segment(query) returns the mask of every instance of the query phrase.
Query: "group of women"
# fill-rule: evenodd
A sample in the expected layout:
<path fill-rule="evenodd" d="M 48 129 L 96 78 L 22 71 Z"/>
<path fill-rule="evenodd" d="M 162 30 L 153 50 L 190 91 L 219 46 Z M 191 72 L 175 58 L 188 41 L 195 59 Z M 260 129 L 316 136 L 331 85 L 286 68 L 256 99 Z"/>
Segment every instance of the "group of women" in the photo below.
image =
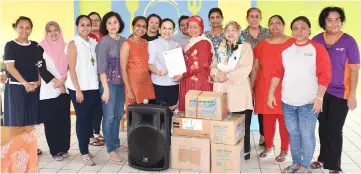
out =
<path fill-rule="evenodd" d="M 70 99 L 76 111 L 76 129 L 81 155 L 86 165 L 95 165 L 87 145 L 101 145 L 104 138 L 109 158 L 117 162 L 122 161 L 118 151 L 128 149 L 120 144 L 118 132 L 124 105 L 142 103 L 146 99 L 155 99 L 166 103 L 171 110 L 185 111 L 185 95 L 190 90 L 212 91 L 228 93 L 229 110 L 233 113 L 246 114 L 245 159 L 250 159 L 250 127 L 253 107 L 258 115 L 260 126 L 260 144 L 267 148 L 258 156 L 262 160 L 268 158 L 273 151 L 273 140 L 278 119 L 281 139 L 281 152 L 273 162 L 279 164 L 285 161 L 290 143 L 293 164 L 285 169 L 286 172 L 308 172 L 312 169 L 324 167 L 332 172 L 337 173 L 341 171 L 342 129 L 348 110 L 356 107 L 356 90 L 360 58 L 357 44 L 351 36 L 341 31 L 342 24 L 346 21 L 344 11 L 337 7 L 327 7 L 322 10 L 319 19 L 319 25 L 326 31 L 309 40 L 311 25 L 307 17 L 301 16 L 294 19 L 291 23 L 292 37 L 284 34 L 286 23 L 280 15 L 274 15 L 268 19 L 268 29 L 259 26 L 262 15 L 260 9 L 252 8 L 247 11 L 248 27 L 243 31 L 237 22 L 231 21 L 223 25 L 223 14 L 220 8 L 214 8 L 209 11 L 208 19 L 212 27 L 210 31 L 204 32 L 204 20 L 199 16 L 182 16 L 178 22 L 181 31 L 174 37 L 175 24 L 170 18 L 163 19 L 154 13 L 146 18 L 142 16 L 135 17 L 132 22 L 133 33 L 128 39 L 118 36 L 124 28 L 124 23 L 118 13 L 110 12 L 101 17 L 93 11 L 89 16 L 81 15 L 76 19 L 78 34 L 65 45 L 60 27 L 56 22 L 50 21 L 45 28 L 45 38 L 39 44 L 28 39 L 33 26 L 31 20 L 26 17 L 20 17 L 13 26 L 19 37 L 5 45 L 5 60 L 9 73 L 5 93 L 5 125 L 10 126 L 34 125 L 44 122 L 46 136 L 51 153 L 57 161 L 67 157 L 70 143 Z M 164 59 L 163 52 L 180 47 L 183 49 L 187 72 L 170 77 Z M 315 129 L 317 118 L 319 119 L 319 132 L 321 147 L 321 154 L 316 162 L 311 163 L 315 147 Z M 102 123 L 104 137 L 100 133 L 100 119 Z"/>

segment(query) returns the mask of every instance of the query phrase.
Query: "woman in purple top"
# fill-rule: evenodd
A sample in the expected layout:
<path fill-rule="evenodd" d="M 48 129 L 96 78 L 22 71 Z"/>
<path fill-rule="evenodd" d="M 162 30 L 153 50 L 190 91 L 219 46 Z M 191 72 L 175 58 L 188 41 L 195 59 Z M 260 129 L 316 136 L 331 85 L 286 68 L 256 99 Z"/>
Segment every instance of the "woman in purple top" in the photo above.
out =
<path fill-rule="evenodd" d="M 120 145 L 119 134 L 120 121 L 124 107 L 124 90 L 121 73 L 120 72 L 120 48 L 125 38 L 121 37 L 117 34 L 122 32 L 124 28 L 124 23 L 119 14 L 112 12 L 108 12 L 103 18 L 101 25 L 101 31 L 104 36 L 96 46 L 96 54 L 98 67 L 97 68 L 101 83 L 99 88 L 101 95 L 103 111 L 103 118 L 102 127 L 105 139 L 106 146 L 109 158 L 116 162 L 121 162 L 122 160 L 121 156 L 115 150 L 127 150 L 127 148 Z"/>
<path fill-rule="evenodd" d="M 359 72 L 360 56 L 358 45 L 353 37 L 341 31 L 342 26 L 345 21 L 345 14 L 342 8 L 336 7 L 326 7 L 321 12 L 319 18 L 319 25 L 326 31 L 314 37 L 313 40 L 318 42 L 325 46 L 329 54 L 332 67 L 332 79 L 328 87 L 325 95 L 323 99 L 323 109 L 318 118 L 319 124 L 320 153 L 317 161 L 312 163 L 311 167 L 315 169 L 322 168 L 330 170 L 330 173 L 339 173 L 342 171 L 341 166 L 342 140 L 342 132 L 344 123 L 349 109 L 353 110 L 357 107 L 356 96 L 356 90 Z"/>

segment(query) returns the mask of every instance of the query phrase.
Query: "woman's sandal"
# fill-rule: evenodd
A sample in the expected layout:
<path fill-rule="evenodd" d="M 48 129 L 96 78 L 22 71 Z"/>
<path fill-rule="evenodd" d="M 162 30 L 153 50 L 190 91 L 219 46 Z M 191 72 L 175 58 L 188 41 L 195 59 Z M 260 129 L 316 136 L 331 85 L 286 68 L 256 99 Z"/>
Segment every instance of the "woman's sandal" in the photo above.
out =
<path fill-rule="evenodd" d="M 299 169 L 297 168 L 293 168 L 292 165 L 287 167 L 286 167 L 283 172 L 286 173 L 294 173 Z"/>
<path fill-rule="evenodd" d="M 282 164 L 287 158 L 287 153 L 283 154 L 284 155 L 281 154 L 275 158 L 274 164 Z"/>
<path fill-rule="evenodd" d="M 97 139 L 97 141 L 91 142 L 89 142 L 89 145 L 96 146 L 103 146 L 105 143 L 104 142 L 99 140 L 100 139 L 95 138 Z"/>
<path fill-rule="evenodd" d="M 52 156 L 55 161 L 62 161 L 63 159 L 62 155 L 63 154 L 59 153 L 56 155 Z"/>
<path fill-rule="evenodd" d="M 266 151 L 261 152 L 258 157 L 259 157 L 260 160 L 266 160 L 273 152 L 273 150 L 268 151 L 270 152 L 264 152 Z"/>
<path fill-rule="evenodd" d="M 37 155 L 42 155 L 43 152 L 41 151 L 43 150 L 37 149 Z"/>
<path fill-rule="evenodd" d="M 93 137 L 101 141 L 104 141 L 104 137 L 100 134 Z"/>
<path fill-rule="evenodd" d="M 69 153 L 65 152 L 66 153 L 61 153 L 62 158 L 66 158 L 69 157 Z"/>
<path fill-rule="evenodd" d="M 313 162 L 312 162 L 310 166 L 311 166 L 311 169 L 319 169 L 323 168 L 323 162 L 317 161 Z"/>
<path fill-rule="evenodd" d="M 85 165 L 90 166 L 94 166 L 95 164 L 94 160 L 93 162 L 91 155 L 90 157 L 90 153 L 89 156 L 84 158 L 85 157 L 82 157 L 83 161 L 84 161 Z"/>
<path fill-rule="evenodd" d="M 128 151 L 128 147 L 124 146 L 121 145 L 117 150 L 116 148 L 116 151 L 123 152 L 127 152 Z"/>

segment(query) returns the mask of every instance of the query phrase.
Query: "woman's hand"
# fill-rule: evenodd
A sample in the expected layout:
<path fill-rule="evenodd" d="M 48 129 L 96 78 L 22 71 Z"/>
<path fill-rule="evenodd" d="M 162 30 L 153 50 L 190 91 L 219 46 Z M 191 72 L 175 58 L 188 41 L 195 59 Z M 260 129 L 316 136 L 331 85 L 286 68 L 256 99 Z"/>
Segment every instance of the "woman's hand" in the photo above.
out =
<path fill-rule="evenodd" d="M 226 73 L 225 73 L 222 71 L 218 71 L 216 74 L 216 78 L 219 83 L 222 83 L 226 81 L 227 80 Z"/>
<path fill-rule="evenodd" d="M 104 91 L 101 98 L 104 102 L 106 105 L 108 103 L 110 95 L 109 93 L 109 89 L 104 89 Z"/>
<path fill-rule="evenodd" d="M 159 74 L 160 76 L 164 76 L 169 73 L 168 72 L 166 69 L 165 69 L 161 70 L 160 69 Z"/>
<path fill-rule="evenodd" d="M 40 81 L 36 81 L 38 82 L 32 83 L 32 84 L 34 88 L 34 90 L 40 86 Z"/>
<path fill-rule="evenodd" d="M 349 95 L 347 101 L 348 106 L 350 110 L 354 110 L 357 106 L 357 102 L 356 95 Z"/>
<path fill-rule="evenodd" d="M 67 77 L 63 77 L 63 78 L 58 79 L 56 83 L 55 85 L 54 83 L 54 88 L 60 88 L 64 85 L 66 78 Z"/>
<path fill-rule="evenodd" d="M 321 111 L 322 113 L 322 108 L 323 102 L 320 98 L 316 97 L 313 101 L 312 104 L 313 102 L 313 107 L 312 112 L 314 112 L 316 114 L 320 113 Z"/>
<path fill-rule="evenodd" d="M 61 87 L 60 88 L 61 93 L 66 93 L 66 89 L 64 85 Z"/>
<path fill-rule="evenodd" d="M 132 90 L 128 90 L 128 99 L 130 104 L 136 104 L 136 101 L 135 96 Z"/>
<path fill-rule="evenodd" d="M 82 91 L 81 90 L 77 90 L 76 93 L 76 100 L 78 103 L 82 103 L 84 101 L 84 97 Z"/>
<path fill-rule="evenodd" d="M 175 75 L 173 78 L 173 82 L 180 82 L 182 80 L 183 76 L 182 74 L 180 75 Z"/>
<path fill-rule="evenodd" d="M 35 90 L 34 86 L 31 84 L 27 82 L 23 83 L 23 84 L 25 88 L 28 93 L 30 92 L 34 92 Z"/>
<path fill-rule="evenodd" d="M 269 108 L 273 109 L 275 105 L 276 107 L 277 105 L 276 100 L 274 94 L 273 93 L 268 95 L 267 104 L 269 107 Z"/>

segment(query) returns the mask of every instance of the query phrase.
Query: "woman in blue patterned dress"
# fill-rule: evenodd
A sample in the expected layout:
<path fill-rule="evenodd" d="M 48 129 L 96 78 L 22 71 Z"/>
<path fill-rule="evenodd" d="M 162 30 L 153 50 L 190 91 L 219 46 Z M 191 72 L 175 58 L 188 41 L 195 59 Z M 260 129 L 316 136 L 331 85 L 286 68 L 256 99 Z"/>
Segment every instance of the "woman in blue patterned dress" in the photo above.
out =
<path fill-rule="evenodd" d="M 208 16 L 210 25 L 212 26 L 211 30 L 206 32 L 205 34 L 208 39 L 210 39 L 213 44 L 214 50 L 218 50 L 218 48 L 220 44 L 225 38 L 224 33 L 224 29 L 222 25 L 223 19 L 223 14 L 220 8 L 212 8 L 209 12 Z"/>

